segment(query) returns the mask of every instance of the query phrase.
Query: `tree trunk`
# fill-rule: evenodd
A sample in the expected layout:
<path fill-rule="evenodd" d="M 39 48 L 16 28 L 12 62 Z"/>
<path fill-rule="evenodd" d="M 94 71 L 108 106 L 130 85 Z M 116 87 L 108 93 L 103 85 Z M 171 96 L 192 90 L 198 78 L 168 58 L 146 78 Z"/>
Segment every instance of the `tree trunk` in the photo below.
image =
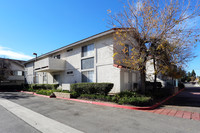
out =
<path fill-rule="evenodd" d="M 142 93 L 146 93 L 145 92 L 146 85 L 145 87 L 146 82 L 146 78 L 145 67 L 144 68 L 140 70 L 140 74 L 141 84 L 141 89 Z"/>
<path fill-rule="evenodd" d="M 157 83 L 156 85 L 157 79 L 157 75 L 156 64 L 155 57 L 153 57 L 153 61 L 154 69 L 154 82 L 153 89 L 155 90 L 157 87 Z"/>

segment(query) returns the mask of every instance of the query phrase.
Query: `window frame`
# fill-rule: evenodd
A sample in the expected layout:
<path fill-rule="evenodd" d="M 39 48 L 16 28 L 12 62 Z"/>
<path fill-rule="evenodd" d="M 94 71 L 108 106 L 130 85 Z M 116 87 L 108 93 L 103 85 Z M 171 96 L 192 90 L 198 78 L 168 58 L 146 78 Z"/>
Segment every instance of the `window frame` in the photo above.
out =
<path fill-rule="evenodd" d="M 81 56 L 82 58 L 87 57 L 95 56 L 94 55 L 94 43 L 92 43 L 81 47 Z M 90 49 L 88 48 L 92 48 L 92 50 Z M 91 46 L 93 47 L 90 47 Z M 90 52 L 92 53 L 89 53 Z"/>
<path fill-rule="evenodd" d="M 85 58 L 81 59 L 81 70 L 94 69 L 94 57 L 88 57 L 90 58 Z M 93 59 L 93 62 L 91 63 L 92 67 L 88 68 L 84 68 L 83 65 L 83 61 L 86 60 L 90 60 L 88 59 Z M 93 63 L 93 64 L 92 65 L 92 63 Z"/>
<path fill-rule="evenodd" d="M 84 83 L 90 83 L 94 82 L 94 75 L 95 77 L 94 72 L 94 70 L 90 70 L 88 71 L 82 71 L 81 74 L 81 82 Z M 92 72 L 93 72 L 92 74 L 92 78 L 93 79 L 89 78 L 89 73 Z M 84 76 L 85 76 L 87 81 L 83 81 L 83 76 Z M 87 73 L 84 75 L 83 75 L 83 73 Z M 91 75 L 90 74 L 90 76 L 91 76 Z"/>
<path fill-rule="evenodd" d="M 55 55 L 52 57 L 55 59 L 61 59 L 61 55 L 59 54 Z"/>

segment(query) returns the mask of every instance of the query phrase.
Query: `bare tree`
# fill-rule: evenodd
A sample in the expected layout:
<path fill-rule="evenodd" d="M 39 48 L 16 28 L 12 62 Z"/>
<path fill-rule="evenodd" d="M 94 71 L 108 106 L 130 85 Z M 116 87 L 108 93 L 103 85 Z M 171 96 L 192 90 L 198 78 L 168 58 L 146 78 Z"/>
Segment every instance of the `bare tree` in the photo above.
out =
<path fill-rule="evenodd" d="M 170 70 L 170 65 L 175 65 L 178 67 L 182 67 L 195 56 L 192 51 L 195 45 L 199 40 L 199 30 L 196 26 L 192 27 L 191 24 L 195 18 L 199 17 L 200 13 L 199 7 L 200 7 L 198 2 L 192 3 L 190 1 L 180 0 L 163 1 L 155 0 L 131 0 L 124 4 L 124 11 L 116 14 L 112 14 L 110 10 L 108 10 L 110 18 L 109 22 L 108 22 L 111 26 L 116 27 L 116 32 L 114 36 L 115 44 L 116 45 L 123 49 L 122 51 L 118 49 L 115 50 L 114 55 L 115 61 L 116 63 L 125 65 L 130 68 L 139 71 L 141 76 L 141 88 L 143 92 L 145 91 L 146 69 L 146 63 L 150 60 L 154 59 L 154 69 L 155 75 L 162 70 L 164 74 L 165 72 Z M 129 49 L 126 44 L 130 45 Z"/>

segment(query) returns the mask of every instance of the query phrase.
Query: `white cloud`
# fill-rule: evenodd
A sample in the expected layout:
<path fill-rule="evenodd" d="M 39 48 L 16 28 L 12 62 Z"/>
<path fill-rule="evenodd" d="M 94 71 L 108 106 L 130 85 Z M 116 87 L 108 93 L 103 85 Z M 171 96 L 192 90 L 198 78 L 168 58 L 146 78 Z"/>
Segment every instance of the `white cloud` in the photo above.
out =
<path fill-rule="evenodd" d="M 16 52 L 9 48 L 4 47 L 0 46 L 0 57 L 3 57 L 13 59 L 24 60 L 28 60 L 32 58 L 34 58 L 28 55 L 26 55 L 20 52 Z"/>

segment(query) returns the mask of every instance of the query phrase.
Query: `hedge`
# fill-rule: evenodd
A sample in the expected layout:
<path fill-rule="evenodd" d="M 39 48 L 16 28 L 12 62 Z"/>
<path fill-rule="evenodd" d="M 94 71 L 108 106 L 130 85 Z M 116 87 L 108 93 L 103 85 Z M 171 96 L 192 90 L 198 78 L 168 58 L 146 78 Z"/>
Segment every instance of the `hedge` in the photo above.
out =
<path fill-rule="evenodd" d="M 74 83 L 76 84 L 72 84 L 70 85 L 71 93 L 73 97 L 77 97 L 81 95 L 82 94 L 96 94 L 107 95 L 113 87 L 114 84 L 112 83 Z"/>
<path fill-rule="evenodd" d="M 0 85 L 0 91 L 19 91 L 23 90 L 24 86 L 25 85 Z"/>
<path fill-rule="evenodd" d="M 35 90 L 41 90 L 39 89 L 49 90 L 58 89 L 56 88 L 60 85 L 58 84 L 32 84 L 28 86 L 30 87 L 28 88 Z"/>
<path fill-rule="evenodd" d="M 145 86 L 146 84 L 146 87 L 150 86 L 154 87 L 154 82 L 146 81 Z M 162 88 L 162 86 L 161 82 L 156 82 L 156 88 L 152 88 L 155 89 Z"/>
<path fill-rule="evenodd" d="M 152 97 L 142 95 L 138 94 L 135 92 L 127 91 L 123 91 L 125 92 L 120 92 L 119 94 L 113 95 L 104 96 L 106 95 L 89 94 L 81 94 L 79 98 L 85 99 L 98 100 L 104 101 L 113 102 L 120 104 L 126 104 L 142 106 L 150 105 L 154 102 L 153 101 Z"/>

